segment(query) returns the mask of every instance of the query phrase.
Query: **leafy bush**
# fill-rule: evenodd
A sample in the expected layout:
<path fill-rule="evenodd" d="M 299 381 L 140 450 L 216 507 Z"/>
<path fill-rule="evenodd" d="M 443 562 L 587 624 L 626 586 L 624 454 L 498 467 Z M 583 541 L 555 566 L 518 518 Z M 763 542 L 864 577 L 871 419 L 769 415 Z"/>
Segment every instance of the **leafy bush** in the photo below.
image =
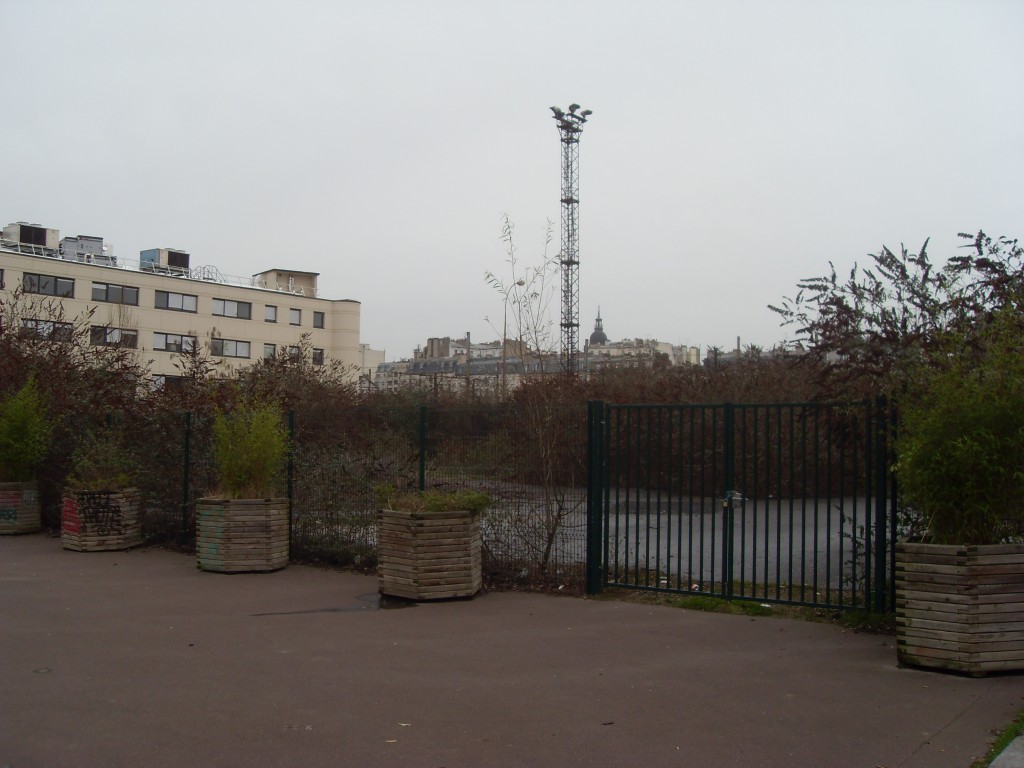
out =
<path fill-rule="evenodd" d="M 217 414 L 213 425 L 214 459 L 219 479 L 219 492 L 229 498 L 266 498 L 274 495 L 288 448 L 288 436 L 277 407 L 269 405 L 242 405 L 229 414 Z"/>
<path fill-rule="evenodd" d="M 902 423 L 897 470 L 904 501 L 923 514 L 932 542 L 956 544 L 993 544 L 1020 536 L 1024 513 L 1024 321 L 1019 311 L 1011 306 L 998 311 L 970 348 L 952 349 L 941 367 L 924 372 L 902 406 Z"/>
<path fill-rule="evenodd" d="M 993 238 L 980 231 L 975 235 L 960 233 L 965 254 L 951 257 L 940 268 L 927 253 L 927 240 L 917 254 L 902 247 L 898 253 L 887 248 L 869 256 L 870 262 L 866 269 L 855 265 L 844 279 L 831 262 L 829 275 L 801 280 L 795 298 L 784 298 L 780 306 L 769 307 L 796 330 L 797 343 L 806 348 L 805 358 L 816 363 L 821 374 L 819 382 L 830 396 L 862 396 L 884 392 L 899 394 L 910 382 L 908 376 L 923 362 L 933 361 L 948 353 L 949 335 L 961 338 L 973 337 L 984 325 L 991 312 L 1015 304 L 1024 290 L 1024 249 L 1015 238 Z"/>
<path fill-rule="evenodd" d="M 132 486 L 132 471 L 134 462 L 121 437 L 121 433 L 106 425 L 97 431 L 88 433 L 72 455 L 72 469 L 66 483 L 72 489 L 93 491 L 122 489 Z"/>
<path fill-rule="evenodd" d="M 32 376 L 16 393 L 0 400 L 0 481 L 24 482 L 32 479 L 37 468 L 49 450 L 52 432 L 52 425 L 44 410 L 43 399 Z"/>
<path fill-rule="evenodd" d="M 393 488 L 386 486 L 377 489 L 379 499 L 382 505 L 395 510 L 415 512 L 481 511 L 492 503 L 491 497 L 486 493 L 464 490 L 450 492 L 436 491 L 426 491 L 399 496 L 395 496 Z"/>

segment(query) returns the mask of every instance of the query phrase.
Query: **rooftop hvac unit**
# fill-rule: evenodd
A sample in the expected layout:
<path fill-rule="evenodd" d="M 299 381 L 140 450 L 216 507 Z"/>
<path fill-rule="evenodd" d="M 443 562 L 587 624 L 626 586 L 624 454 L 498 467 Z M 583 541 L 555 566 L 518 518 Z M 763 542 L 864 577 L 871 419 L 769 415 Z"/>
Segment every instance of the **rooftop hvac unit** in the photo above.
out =
<path fill-rule="evenodd" d="M 66 237 L 61 240 L 59 251 L 61 259 L 109 266 L 116 266 L 117 262 L 114 256 L 112 247 L 104 244 L 102 237 L 80 235 L 76 237 Z"/>
<path fill-rule="evenodd" d="M 140 252 L 140 269 L 144 271 L 183 276 L 189 275 L 189 254 L 175 249 L 162 248 L 160 249 L 148 249 Z"/>

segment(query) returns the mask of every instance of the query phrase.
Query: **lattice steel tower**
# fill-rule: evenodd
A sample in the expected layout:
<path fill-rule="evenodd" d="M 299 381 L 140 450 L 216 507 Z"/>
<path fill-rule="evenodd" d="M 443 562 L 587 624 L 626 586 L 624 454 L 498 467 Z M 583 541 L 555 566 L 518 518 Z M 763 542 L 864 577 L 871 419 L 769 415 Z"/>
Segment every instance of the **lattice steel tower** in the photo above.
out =
<path fill-rule="evenodd" d="M 572 103 L 567 112 L 555 106 L 550 108 L 556 121 L 562 145 L 561 220 L 561 250 L 559 255 L 561 267 L 561 353 L 563 370 L 570 375 L 578 372 L 579 286 L 578 268 L 579 264 L 578 237 L 579 233 L 578 204 L 579 141 L 584 125 L 593 111 L 580 109 L 580 105 Z"/>

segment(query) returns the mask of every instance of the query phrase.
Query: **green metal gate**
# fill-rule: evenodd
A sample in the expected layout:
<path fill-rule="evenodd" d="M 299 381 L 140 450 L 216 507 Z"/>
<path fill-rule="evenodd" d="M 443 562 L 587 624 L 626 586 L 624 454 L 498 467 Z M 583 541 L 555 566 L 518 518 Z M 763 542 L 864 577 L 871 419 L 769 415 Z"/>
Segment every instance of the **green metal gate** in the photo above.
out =
<path fill-rule="evenodd" d="M 896 519 L 890 440 L 893 416 L 884 399 L 851 403 L 826 403 L 622 405 L 594 401 L 588 405 L 588 523 L 587 592 L 595 593 L 606 587 L 700 594 L 773 603 L 886 611 L 894 604 L 893 564 Z"/>

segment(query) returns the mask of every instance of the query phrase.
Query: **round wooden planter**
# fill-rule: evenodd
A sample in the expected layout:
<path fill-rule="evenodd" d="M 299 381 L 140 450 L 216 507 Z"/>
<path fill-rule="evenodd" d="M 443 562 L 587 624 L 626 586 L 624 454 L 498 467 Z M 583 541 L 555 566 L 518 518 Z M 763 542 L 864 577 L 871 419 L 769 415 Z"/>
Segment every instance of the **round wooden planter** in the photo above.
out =
<path fill-rule="evenodd" d="M 378 570 L 379 590 L 383 594 L 421 601 L 436 599 L 473 596 L 482 588 L 481 548 L 481 513 L 477 511 L 417 512 L 382 510 L 378 512 Z"/>
<path fill-rule="evenodd" d="M 289 559 L 288 500 L 281 498 L 252 500 L 205 498 L 197 502 L 197 536 L 196 543 L 197 565 L 202 570 L 227 573 L 276 571 L 286 567 Z"/>
<path fill-rule="evenodd" d="M 0 482 L 0 534 L 17 534 L 37 532 L 41 530 L 41 515 L 37 488 L 37 484 L 33 482 Z"/>
<path fill-rule="evenodd" d="M 896 580 L 898 660 L 901 664 L 957 671 L 978 676 L 993 672 L 1024 669 L 1024 545 L 951 546 L 899 543 L 896 554 Z"/>
<path fill-rule="evenodd" d="M 139 545 L 141 541 L 140 508 L 140 495 L 138 489 L 129 489 L 92 491 L 78 490 L 69 490 L 64 493 L 61 520 L 61 542 L 64 549 L 87 552 L 124 550 Z"/>

